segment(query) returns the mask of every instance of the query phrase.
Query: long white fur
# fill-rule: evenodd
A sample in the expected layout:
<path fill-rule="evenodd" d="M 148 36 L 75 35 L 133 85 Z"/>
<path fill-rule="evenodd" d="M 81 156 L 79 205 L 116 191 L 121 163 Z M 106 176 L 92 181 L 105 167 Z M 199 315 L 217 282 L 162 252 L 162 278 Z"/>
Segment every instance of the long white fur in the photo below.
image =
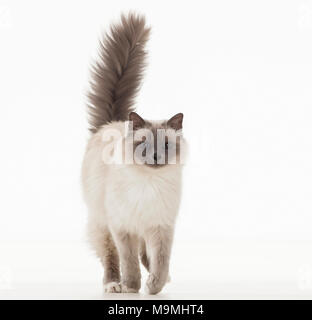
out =
<path fill-rule="evenodd" d="M 89 210 L 89 236 L 92 238 L 97 237 L 97 233 L 106 228 L 116 231 L 121 231 L 136 234 L 143 237 L 146 232 L 153 227 L 158 226 L 173 226 L 178 212 L 181 194 L 181 165 L 167 165 L 161 168 L 154 169 L 144 165 L 126 164 L 112 165 L 114 164 L 105 164 L 102 159 L 102 153 L 107 142 L 103 142 L 102 135 L 106 129 L 115 129 L 120 131 L 122 137 L 125 137 L 125 122 L 114 122 L 105 125 L 95 134 L 89 140 L 83 163 L 82 172 L 82 178 L 84 197 Z"/>

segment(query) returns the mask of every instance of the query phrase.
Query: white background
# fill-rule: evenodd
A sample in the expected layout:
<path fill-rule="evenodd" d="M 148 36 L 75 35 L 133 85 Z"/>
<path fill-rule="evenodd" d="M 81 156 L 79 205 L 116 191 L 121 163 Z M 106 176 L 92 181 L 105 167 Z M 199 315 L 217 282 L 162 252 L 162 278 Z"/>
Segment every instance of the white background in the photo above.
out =
<path fill-rule="evenodd" d="M 312 57 L 312 1 L 104 1 L 0 1 L 0 123 L 1 145 L 0 172 L 0 298 L 112 298 L 101 293 L 102 268 L 85 242 L 86 208 L 81 198 L 80 167 L 88 135 L 85 105 L 89 66 L 96 53 L 99 36 L 111 22 L 118 20 L 120 13 L 131 9 L 145 14 L 153 29 L 148 48 L 150 52 L 145 81 L 137 101 L 137 111 L 145 117 L 153 119 L 168 118 L 178 112 L 185 113 L 185 134 L 190 144 L 190 157 L 185 172 L 183 202 L 177 226 L 171 269 L 172 281 L 157 298 L 312 298 Z M 143 292 L 130 298 L 150 299 Z"/>

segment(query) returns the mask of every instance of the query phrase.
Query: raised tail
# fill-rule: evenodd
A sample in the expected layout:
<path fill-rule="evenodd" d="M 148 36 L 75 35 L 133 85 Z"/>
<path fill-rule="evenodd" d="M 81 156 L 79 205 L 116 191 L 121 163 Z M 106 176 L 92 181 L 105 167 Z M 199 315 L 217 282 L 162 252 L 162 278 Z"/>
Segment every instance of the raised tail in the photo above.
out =
<path fill-rule="evenodd" d="M 134 99 L 138 91 L 143 75 L 146 53 L 144 49 L 146 43 L 149 37 L 150 28 L 146 27 L 145 17 L 131 13 L 130 14 L 121 16 L 121 23 L 112 26 L 109 33 L 105 35 L 100 43 L 99 58 L 92 67 L 91 72 L 90 92 L 88 94 L 88 107 L 90 130 L 95 132 L 103 125 L 112 121 L 124 121 L 128 119 L 128 115 L 133 109 Z"/>

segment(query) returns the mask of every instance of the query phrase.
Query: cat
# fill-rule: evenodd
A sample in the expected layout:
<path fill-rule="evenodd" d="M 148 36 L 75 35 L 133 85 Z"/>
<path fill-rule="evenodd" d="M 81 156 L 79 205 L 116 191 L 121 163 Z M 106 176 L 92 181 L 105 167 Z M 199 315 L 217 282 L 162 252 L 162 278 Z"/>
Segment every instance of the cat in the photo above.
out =
<path fill-rule="evenodd" d="M 134 112 L 134 99 L 140 86 L 145 66 L 146 52 L 144 47 L 149 37 L 150 28 L 146 26 L 144 16 L 131 13 L 122 16 L 120 22 L 112 26 L 109 33 L 105 35 L 100 44 L 99 59 L 91 69 L 90 91 L 88 95 L 88 108 L 91 136 L 88 142 L 82 166 L 82 177 L 83 193 L 88 209 L 88 239 L 104 267 L 104 291 L 110 293 L 137 293 L 141 287 L 141 276 L 139 258 L 149 273 L 145 289 L 148 294 L 156 294 L 162 290 L 169 277 L 169 263 L 174 231 L 175 222 L 179 209 L 181 196 L 182 160 L 183 151 L 187 146 L 182 134 L 183 113 L 179 113 L 168 120 L 160 121 L 147 121 Z M 116 147 L 118 140 L 123 148 L 119 162 L 108 162 L 103 155 L 109 146 Z M 118 139 L 107 139 L 107 133 L 118 132 Z M 126 153 L 130 154 L 131 161 L 125 161 Z"/>

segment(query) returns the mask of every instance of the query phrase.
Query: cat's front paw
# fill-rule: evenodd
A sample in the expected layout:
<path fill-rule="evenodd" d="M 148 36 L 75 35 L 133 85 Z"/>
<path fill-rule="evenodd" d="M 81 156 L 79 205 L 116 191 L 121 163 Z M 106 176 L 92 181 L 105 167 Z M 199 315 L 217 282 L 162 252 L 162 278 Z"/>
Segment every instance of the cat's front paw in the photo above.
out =
<path fill-rule="evenodd" d="M 152 274 L 150 274 L 147 280 L 145 288 L 145 292 L 148 294 L 155 294 L 159 293 L 162 289 L 165 283 L 165 281 L 160 281 L 160 280 L 156 275 Z"/>
<path fill-rule="evenodd" d="M 121 292 L 124 293 L 138 293 L 139 289 L 131 288 L 130 288 L 126 285 L 125 284 L 121 284 Z"/>
<path fill-rule="evenodd" d="M 120 293 L 122 292 L 121 285 L 119 283 L 115 282 L 110 282 L 105 284 L 104 285 L 104 292 L 107 293 Z"/>

